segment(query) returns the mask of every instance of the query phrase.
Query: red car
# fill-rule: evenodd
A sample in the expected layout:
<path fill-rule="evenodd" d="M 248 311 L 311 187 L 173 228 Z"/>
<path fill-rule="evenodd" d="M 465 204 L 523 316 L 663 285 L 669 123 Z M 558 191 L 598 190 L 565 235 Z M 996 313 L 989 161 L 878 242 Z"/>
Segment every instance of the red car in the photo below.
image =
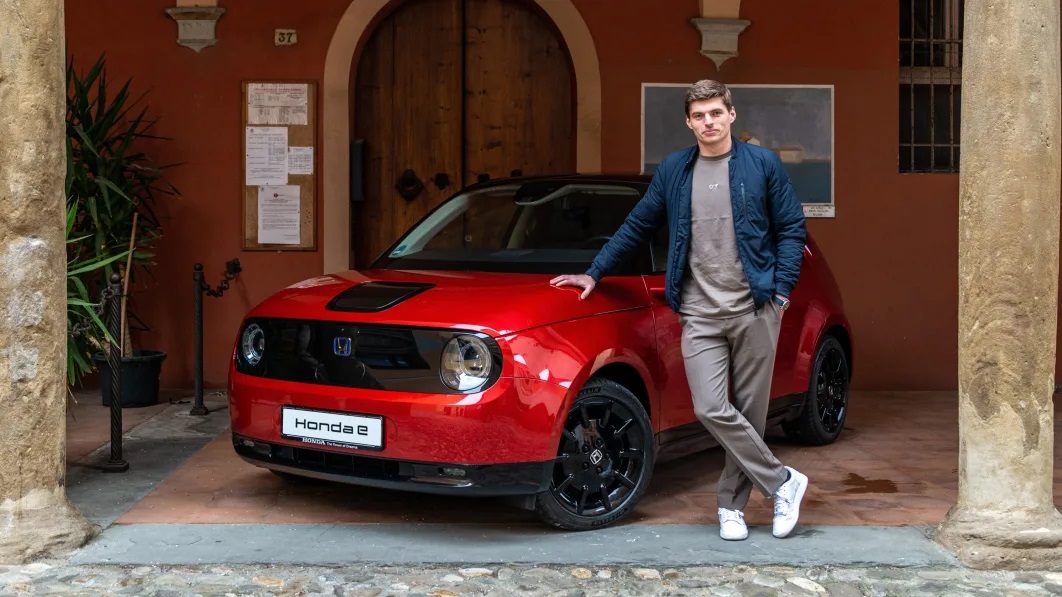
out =
<path fill-rule="evenodd" d="M 610 525 L 632 511 L 646 490 L 655 462 L 664 455 L 708 447 L 714 443 L 694 414 L 681 353 L 679 321 L 663 299 L 668 227 L 581 301 L 578 289 L 550 287 L 549 280 L 560 273 L 582 273 L 648 187 L 648 176 L 617 177 L 574 175 L 489 181 L 471 186 L 442 203 L 389 248 L 369 269 L 309 279 L 279 292 L 251 310 L 239 328 L 228 385 L 234 450 L 245 460 L 291 479 L 306 477 L 428 493 L 519 496 L 547 522 L 565 529 L 582 530 Z M 782 325 L 769 416 L 793 437 L 813 445 L 834 442 L 845 424 L 852 362 L 852 337 L 837 287 L 825 260 L 809 238 L 801 274 Z"/>

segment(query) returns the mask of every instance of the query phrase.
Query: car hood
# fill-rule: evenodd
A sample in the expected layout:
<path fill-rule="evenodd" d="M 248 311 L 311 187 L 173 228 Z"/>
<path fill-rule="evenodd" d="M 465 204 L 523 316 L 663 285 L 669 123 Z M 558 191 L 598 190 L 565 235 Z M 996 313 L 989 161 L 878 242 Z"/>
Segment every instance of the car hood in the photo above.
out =
<path fill-rule="evenodd" d="M 304 280 L 273 295 L 252 310 L 248 317 L 268 317 L 468 329 L 499 336 L 538 326 L 617 311 L 649 306 L 649 298 L 643 281 L 636 277 L 606 279 L 585 301 L 579 298 L 580 289 L 572 287 L 556 288 L 548 284 L 553 275 L 462 272 L 373 270 L 344 272 Z"/>

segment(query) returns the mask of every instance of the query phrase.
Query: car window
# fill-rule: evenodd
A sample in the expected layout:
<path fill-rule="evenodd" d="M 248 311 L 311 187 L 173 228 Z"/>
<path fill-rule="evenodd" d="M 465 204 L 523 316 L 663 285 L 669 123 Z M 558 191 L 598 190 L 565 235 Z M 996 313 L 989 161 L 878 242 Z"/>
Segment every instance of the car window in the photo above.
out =
<path fill-rule="evenodd" d="M 644 187 L 636 183 L 589 182 L 547 179 L 542 181 L 495 185 L 462 193 L 443 203 L 399 240 L 389 254 L 380 259 L 374 267 L 396 269 L 445 269 L 550 273 L 583 273 L 600 250 L 622 224 L 644 192 Z M 648 246 L 634 252 L 612 275 L 636 275 L 650 267 Z"/>

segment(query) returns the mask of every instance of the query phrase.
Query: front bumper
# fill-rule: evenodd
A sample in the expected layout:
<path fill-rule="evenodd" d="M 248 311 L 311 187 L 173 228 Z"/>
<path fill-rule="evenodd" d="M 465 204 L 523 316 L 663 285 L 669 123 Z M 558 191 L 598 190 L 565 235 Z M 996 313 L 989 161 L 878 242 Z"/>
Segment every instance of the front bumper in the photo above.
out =
<path fill-rule="evenodd" d="M 229 385 L 229 401 L 232 432 L 241 436 L 276 444 L 312 448 L 322 447 L 281 436 L 282 410 L 287 406 L 328 412 L 358 414 L 382 418 L 382 448 L 347 449 L 342 447 L 329 447 L 330 452 L 366 454 L 379 458 L 417 462 L 461 463 L 475 465 L 541 462 L 555 458 L 562 425 L 567 388 L 543 380 L 503 378 L 483 393 L 471 395 L 417 394 L 405 392 L 345 388 L 257 378 L 232 372 Z"/>
<path fill-rule="evenodd" d="M 292 446 L 252 439 L 233 433 L 232 438 L 234 450 L 242 459 L 254 465 L 278 471 L 337 482 L 381 488 L 437 494 L 484 496 L 528 495 L 548 490 L 554 461 L 481 465 L 454 464 L 398 460 L 318 449 L 307 446 Z"/>

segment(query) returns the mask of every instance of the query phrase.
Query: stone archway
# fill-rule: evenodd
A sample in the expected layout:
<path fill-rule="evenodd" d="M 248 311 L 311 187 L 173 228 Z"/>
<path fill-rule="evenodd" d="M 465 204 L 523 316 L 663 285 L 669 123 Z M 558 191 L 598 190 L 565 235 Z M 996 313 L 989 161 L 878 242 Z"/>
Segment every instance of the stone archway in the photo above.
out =
<path fill-rule="evenodd" d="M 323 161 L 322 226 L 323 272 L 330 273 L 348 269 L 350 256 L 349 155 L 350 108 L 352 97 L 350 75 L 357 47 L 364 36 L 370 33 L 370 25 L 392 0 L 358 0 L 352 2 L 342 17 L 331 40 L 326 59 L 322 93 L 324 127 L 322 142 Z M 571 56 L 575 78 L 576 98 L 576 169 L 581 172 L 598 172 L 601 168 L 601 84 L 600 69 L 595 47 L 587 25 L 570 0 L 534 0 L 556 26 Z"/>

